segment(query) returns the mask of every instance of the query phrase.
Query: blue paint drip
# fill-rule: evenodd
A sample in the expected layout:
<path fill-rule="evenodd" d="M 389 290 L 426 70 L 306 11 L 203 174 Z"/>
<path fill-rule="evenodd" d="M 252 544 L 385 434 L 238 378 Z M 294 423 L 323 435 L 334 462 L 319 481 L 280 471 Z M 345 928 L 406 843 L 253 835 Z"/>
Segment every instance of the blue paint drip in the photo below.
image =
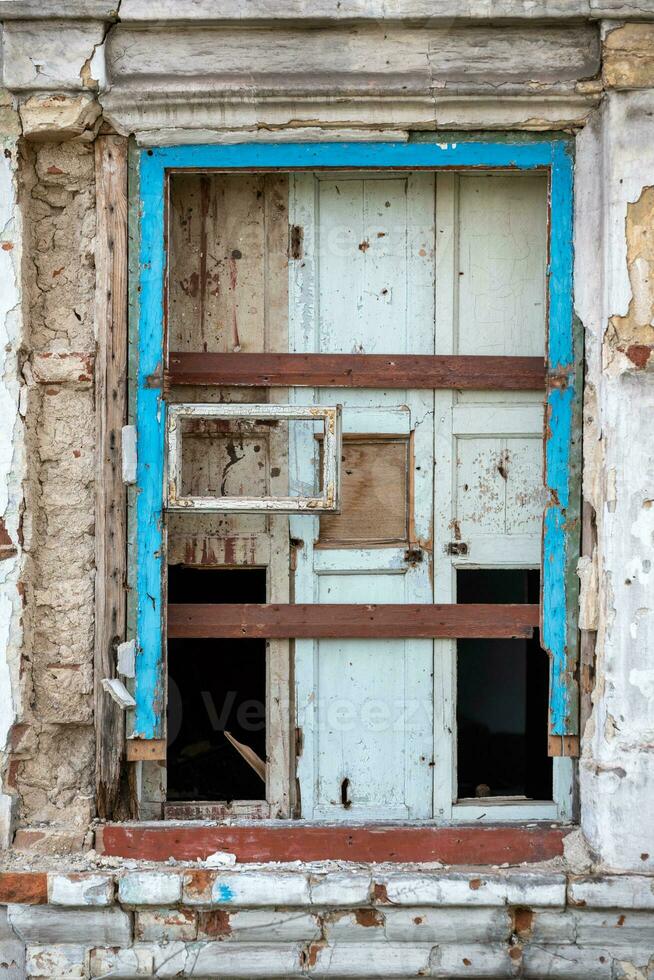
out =
<path fill-rule="evenodd" d="M 212 892 L 212 901 L 225 904 L 233 902 L 235 895 L 234 891 L 227 883 L 218 881 L 214 885 Z"/>

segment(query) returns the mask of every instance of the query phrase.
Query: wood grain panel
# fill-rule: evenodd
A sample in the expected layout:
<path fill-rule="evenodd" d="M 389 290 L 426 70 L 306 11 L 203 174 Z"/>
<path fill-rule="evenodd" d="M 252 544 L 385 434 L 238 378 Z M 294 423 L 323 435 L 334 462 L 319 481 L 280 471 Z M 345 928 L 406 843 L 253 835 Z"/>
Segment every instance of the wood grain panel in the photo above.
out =
<path fill-rule="evenodd" d="M 397 389 L 436 389 L 451 388 L 481 390 L 543 390 L 545 381 L 544 360 L 538 357 L 461 356 L 453 355 L 315 354 L 182 352 L 172 351 L 165 381 L 167 391 L 173 385 L 219 385 L 268 387 L 285 386 Z"/>
<path fill-rule="evenodd" d="M 116 647 L 125 638 L 126 616 L 126 504 L 121 465 L 121 429 L 127 418 L 127 139 L 115 136 L 100 136 L 95 145 L 96 191 L 97 195 L 96 300 L 95 316 L 98 345 L 96 364 L 97 450 L 96 483 L 96 558 L 94 680 L 94 708 L 96 732 L 96 795 L 98 815 L 105 820 L 127 815 L 124 810 L 119 813 L 121 768 L 125 747 L 125 725 L 123 711 L 102 689 L 102 679 L 116 676 Z"/>
<path fill-rule="evenodd" d="M 168 609 L 168 637 L 173 638 L 336 638 L 530 638 L 539 620 L 539 606 L 527 604 L 387 604 L 379 605 L 357 604 L 169 604 Z"/>
<path fill-rule="evenodd" d="M 318 546 L 364 546 L 387 544 L 406 541 L 408 536 L 408 438 L 392 439 L 381 437 L 344 437 L 341 471 L 341 514 L 321 516 Z"/>

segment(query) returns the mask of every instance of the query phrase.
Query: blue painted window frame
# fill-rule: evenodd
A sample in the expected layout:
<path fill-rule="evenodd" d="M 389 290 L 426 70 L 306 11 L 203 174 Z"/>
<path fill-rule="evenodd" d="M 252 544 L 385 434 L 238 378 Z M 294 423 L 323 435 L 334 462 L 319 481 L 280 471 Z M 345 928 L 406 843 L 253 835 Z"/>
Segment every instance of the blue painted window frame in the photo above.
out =
<path fill-rule="evenodd" d="M 547 497 L 543 525 L 542 600 L 541 642 L 550 655 L 550 735 L 578 735 L 577 652 L 577 562 L 580 535 L 579 432 L 581 359 L 573 318 L 572 282 L 573 262 L 573 165 L 571 140 L 559 139 L 520 143 L 473 141 L 442 143 L 357 143 L 347 142 L 176 146 L 138 150 L 138 309 L 135 413 L 138 461 L 133 525 L 130 530 L 130 563 L 136 638 L 135 708 L 131 717 L 130 738 L 165 739 L 164 552 L 163 508 L 165 405 L 162 395 L 164 348 L 165 205 L 168 173 L 187 169 L 229 171 L 343 169 L 488 169 L 547 170 L 550 181 L 550 196 L 545 477 Z"/>

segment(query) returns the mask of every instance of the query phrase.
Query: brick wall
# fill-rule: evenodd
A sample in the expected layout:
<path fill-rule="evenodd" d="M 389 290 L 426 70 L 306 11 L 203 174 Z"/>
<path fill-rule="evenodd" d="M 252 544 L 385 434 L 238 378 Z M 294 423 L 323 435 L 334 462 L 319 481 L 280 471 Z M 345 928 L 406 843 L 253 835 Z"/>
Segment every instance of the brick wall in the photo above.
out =
<path fill-rule="evenodd" d="M 560 873 L 541 871 L 448 872 L 347 868 L 291 871 L 266 868 L 218 871 L 196 868 L 67 874 L 37 872 L 0 875 L 0 901 L 8 903 L 4 932 L 0 921 L 0 977 L 69 978 L 206 977 L 426 977 L 625 978 L 645 980 L 654 961 L 654 892 L 652 879 L 644 876 L 567 877 Z"/>

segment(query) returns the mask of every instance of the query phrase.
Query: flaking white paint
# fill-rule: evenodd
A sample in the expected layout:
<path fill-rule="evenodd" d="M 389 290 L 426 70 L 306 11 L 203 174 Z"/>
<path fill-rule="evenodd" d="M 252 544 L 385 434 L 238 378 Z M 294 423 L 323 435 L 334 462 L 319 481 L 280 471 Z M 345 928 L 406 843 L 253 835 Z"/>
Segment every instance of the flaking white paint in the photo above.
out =
<path fill-rule="evenodd" d="M 654 181 L 654 92 L 609 93 L 601 111 L 577 139 L 577 208 L 575 238 L 576 308 L 585 328 L 587 404 L 585 412 L 585 449 L 584 491 L 596 510 L 599 595 L 594 706 L 583 747 L 580 772 L 582 826 L 591 846 L 608 867 L 646 871 L 654 869 L 652 833 L 648 820 L 634 820 L 634 815 L 648 811 L 654 791 L 654 761 L 650 747 L 654 730 L 652 703 L 654 688 L 650 653 L 654 639 L 654 604 L 648 579 L 654 557 L 654 507 L 651 503 L 654 469 L 651 448 L 651 418 L 654 411 L 654 379 L 649 372 L 637 371 L 626 357 L 616 358 L 608 328 L 611 317 L 626 314 L 633 296 L 639 322 L 651 320 L 652 294 L 627 262 L 627 210 Z"/>
<path fill-rule="evenodd" d="M 19 709 L 19 668 L 22 633 L 20 625 L 21 613 L 21 600 L 18 589 L 20 565 L 20 549 L 18 540 L 19 514 L 22 495 L 21 484 L 24 464 L 23 424 L 19 412 L 21 385 L 18 370 L 18 352 L 21 341 L 20 273 L 21 255 L 20 219 L 18 214 L 16 172 L 17 150 L 15 137 L 0 138 L 0 420 L 0 517 L 17 551 L 16 555 L 0 560 L 0 650 L 4 654 L 0 659 L 0 754 L 6 750 L 11 727 Z M 12 797 L 0 791 L 0 848 L 8 843 L 11 830 Z"/>

